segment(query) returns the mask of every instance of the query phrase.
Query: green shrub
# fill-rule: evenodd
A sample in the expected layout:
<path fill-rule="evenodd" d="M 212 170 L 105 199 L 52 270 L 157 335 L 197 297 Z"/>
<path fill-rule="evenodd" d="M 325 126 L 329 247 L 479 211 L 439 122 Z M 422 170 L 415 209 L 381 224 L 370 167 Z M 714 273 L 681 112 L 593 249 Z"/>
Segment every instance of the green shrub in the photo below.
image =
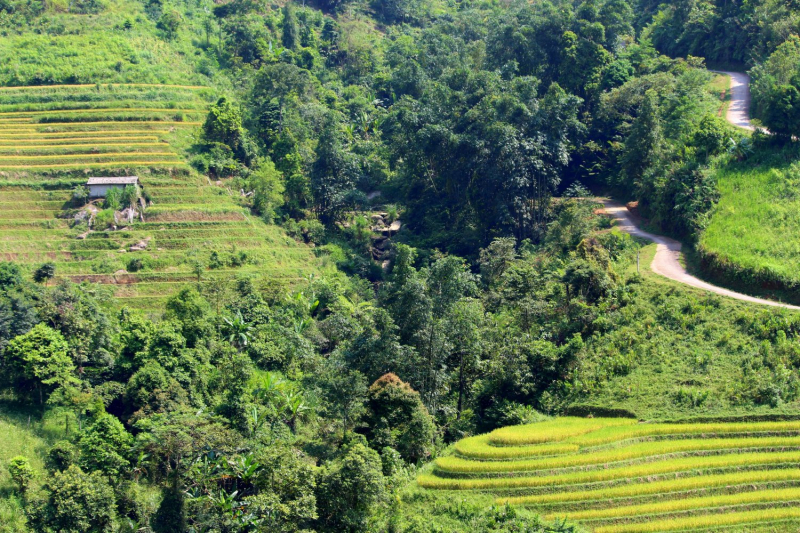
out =
<path fill-rule="evenodd" d="M 97 231 L 102 231 L 113 227 L 116 225 L 115 216 L 115 211 L 112 209 L 106 209 L 98 212 L 95 216 L 93 222 L 93 228 Z"/>
<path fill-rule="evenodd" d="M 20 493 L 26 493 L 29 488 L 34 477 L 34 471 L 28 459 L 23 456 L 16 456 L 9 461 L 8 468 L 9 473 L 12 480 L 16 485 Z"/>
<path fill-rule="evenodd" d="M 44 497 L 31 503 L 29 514 L 29 521 L 34 530 L 43 532 L 56 531 L 63 533 L 109 533 L 114 530 L 115 520 L 115 501 L 114 494 L 105 477 L 99 472 L 85 473 L 78 467 L 73 465 L 63 472 L 56 472 L 46 481 L 44 489 Z"/>

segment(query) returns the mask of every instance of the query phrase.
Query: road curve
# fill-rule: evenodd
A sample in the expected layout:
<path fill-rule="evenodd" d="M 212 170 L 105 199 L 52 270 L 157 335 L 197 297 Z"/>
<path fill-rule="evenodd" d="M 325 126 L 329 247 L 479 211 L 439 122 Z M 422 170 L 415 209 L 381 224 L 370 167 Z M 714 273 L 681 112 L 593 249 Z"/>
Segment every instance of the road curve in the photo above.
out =
<path fill-rule="evenodd" d="M 671 238 L 657 235 L 647 232 L 636 226 L 626 207 L 614 201 L 602 198 L 598 200 L 603 203 L 605 212 L 609 214 L 616 222 L 618 228 L 634 236 L 653 241 L 657 246 L 656 254 L 650 266 L 653 272 L 686 285 L 743 301 L 752 303 L 800 310 L 800 306 L 796 306 L 750 296 L 710 284 L 689 274 L 680 262 L 681 243 Z"/>
<path fill-rule="evenodd" d="M 728 76 L 731 80 L 731 101 L 727 111 L 726 117 L 727 121 L 736 126 L 750 130 L 754 129 L 751 124 L 749 111 L 751 99 L 750 88 L 749 90 L 750 79 L 748 75 L 743 73 L 724 71 L 713 71 Z"/>
<path fill-rule="evenodd" d="M 686 285 L 735 299 L 751 303 L 791 309 L 800 310 L 800 306 L 796 306 L 754 297 L 710 284 L 688 273 L 680 263 L 681 243 L 671 238 L 657 235 L 644 231 L 636 225 L 626 207 L 609 199 L 598 199 L 603 203 L 605 212 L 613 218 L 620 229 L 634 236 L 653 241 L 658 246 L 651 266 L 652 272 Z M 749 76 L 743 73 L 727 72 L 719 72 L 731 77 L 731 102 L 726 117 L 729 122 L 739 127 L 753 130 L 749 118 L 750 93 L 749 86 Z"/>

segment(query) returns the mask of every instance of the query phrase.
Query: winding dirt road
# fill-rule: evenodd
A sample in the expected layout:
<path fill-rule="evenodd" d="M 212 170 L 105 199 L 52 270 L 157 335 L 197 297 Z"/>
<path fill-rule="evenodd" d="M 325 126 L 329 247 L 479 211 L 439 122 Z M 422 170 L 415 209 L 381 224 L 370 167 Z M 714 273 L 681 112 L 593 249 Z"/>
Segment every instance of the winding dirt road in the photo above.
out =
<path fill-rule="evenodd" d="M 800 310 L 800 306 L 796 306 L 754 297 L 710 284 L 689 274 L 680 262 L 681 243 L 671 238 L 653 234 L 640 229 L 634 222 L 627 208 L 620 204 L 608 199 L 598 199 L 603 203 L 605 211 L 614 218 L 618 228 L 632 235 L 652 241 L 657 244 L 657 250 L 651 265 L 653 272 L 686 285 L 750 303 Z M 731 72 L 720 72 L 731 77 L 731 101 L 726 118 L 730 123 L 743 128 L 752 129 L 749 118 L 750 93 L 749 86 L 749 78 L 746 74 Z"/>
<path fill-rule="evenodd" d="M 726 75 L 731 79 L 731 102 L 728 108 L 726 117 L 727 121 L 736 126 L 750 130 L 754 129 L 751 124 L 749 111 L 751 98 L 749 86 L 749 77 L 747 74 L 727 71 L 714 71 Z"/>

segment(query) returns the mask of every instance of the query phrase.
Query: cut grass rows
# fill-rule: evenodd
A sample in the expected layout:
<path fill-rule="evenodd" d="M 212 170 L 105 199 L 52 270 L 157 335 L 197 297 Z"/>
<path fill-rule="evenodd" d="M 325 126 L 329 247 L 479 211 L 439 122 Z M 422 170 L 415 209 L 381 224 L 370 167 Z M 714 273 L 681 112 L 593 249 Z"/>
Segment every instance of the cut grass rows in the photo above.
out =
<path fill-rule="evenodd" d="M 527 445 L 561 441 L 571 437 L 582 435 L 608 427 L 636 425 L 636 420 L 620 418 L 616 419 L 586 418 L 565 417 L 528 425 L 506 427 L 496 430 L 490 434 L 490 442 L 498 446 L 519 445 Z"/>
<path fill-rule="evenodd" d="M 551 486 L 598 482 L 660 475 L 669 473 L 699 471 L 716 469 L 750 467 L 758 465 L 792 465 L 800 460 L 800 451 L 788 452 L 763 452 L 737 453 L 712 456 L 686 457 L 656 461 L 648 463 L 596 470 L 572 472 L 563 474 L 485 478 L 447 478 L 429 474 L 420 476 L 418 480 L 421 486 L 434 489 L 465 490 L 484 490 Z"/>
<path fill-rule="evenodd" d="M 708 423 L 686 424 L 638 424 L 628 419 L 626 423 L 608 422 L 602 419 L 564 419 L 569 421 L 563 429 L 550 421 L 541 423 L 542 427 L 535 424 L 502 428 L 486 435 L 486 443 L 497 447 L 516 446 L 522 447 L 547 442 L 560 442 L 577 445 L 582 448 L 613 443 L 628 439 L 671 435 L 712 434 L 758 432 L 800 431 L 800 421 L 789 421 L 746 423 Z"/>
<path fill-rule="evenodd" d="M 550 515 L 546 517 L 551 520 L 557 516 L 563 516 L 575 520 L 594 520 L 598 519 L 630 517 L 645 515 L 673 513 L 680 511 L 717 507 L 738 506 L 763 503 L 775 503 L 800 500 L 800 488 L 793 487 L 791 488 L 748 492 L 690 498 L 611 508 L 590 510 Z"/>
<path fill-rule="evenodd" d="M 54 262 L 57 280 L 87 281 L 115 285 L 111 291 L 127 304 L 144 309 L 160 306 L 167 297 L 184 287 L 226 282 L 239 276 L 283 280 L 290 284 L 319 271 L 321 262 L 308 247 L 297 243 L 277 228 L 264 225 L 233 197 L 190 169 L 182 155 L 192 141 L 192 130 L 201 124 L 208 104 L 216 99 L 214 92 L 197 87 L 165 86 L 146 84 L 120 84 L 0 89 L 0 259 L 14 260 L 26 266 L 29 275 L 42 261 Z M 97 231 L 80 240 L 89 228 L 73 216 L 80 207 L 73 199 L 73 188 L 84 183 L 88 175 L 138 175 L 153 204 L 145 210 L 145 222 L 136 221 L 118 231 Z M 187 250 L 195 251 L 206 262 L 213 251 L 219 252 L 225 268 L 203 270 L 200 280 L 187 259 Z M 130 246 L 149 238 L 147 250 L 130 252 Z M 134 258 L 144 260 L 135 273 L 125 273 Z"/>
<path fill-rule="evenodd" d="M 576 454 L 557 457 L 527 460 L 493 461 L 476 461 L 451 456 L 437 459 L 435 469 L 449 473 L 478 473 L 482 474 L 508 472 L 519 472 L 565 468 L 583 466 L 603 466 L 613 463 L 645 458 L 650 458 L 688 452 L 709 452 L 730 449 L 742 450 L 750 448 L 767 448 L 771 449 L 788 448 L 800 448 L 800 437 L 765 437 L 759 438 L 710 439 L 695 439 L 645 442 L 622 448 L 588 454 Z"/>
<path fill-rule="evenodd" d="M 10 135 L 0 133 L 0 141 L 30 140 L 39 142 L 42 139 L 86 139 L 105 132 L 101 130 L 90 130 L 88 131 L 50 132 L 49 131 L 39 132 L 31 132 L 27 134 L 18 134 Z M 158 132 L 158 130 L 147 129 L 143 130 L 129 129 L 119 129 L 110 131 L 115 136 L 125 136 L 123 138 L 133 135 L 152 135 L 154 131 Z M 100 137 L 103 138 L 112 138 L 110 137 Z"/>
<path fill-rule="evenodd" d="M 52 95 L 17 95 L 0 93 L 0 112 L 56 111 L 78 109 L 105 109 L 110 107 L 125 108 L 150 107 L 157 106 L 169 109 L 181 107 L 202 108 L 207 104 L 204 100 L 198 100 L 197 94 L 189 91 L 142 91 L 138 92 L 126 91 L 127 92 L 87 93 L 70 95 L 66 94 L 57 99 Z"/>
<path fill-rule="evenodd" d="M 0 87 L 0 92 L 24 92 L 41 90 L 45 90 L 49 92 L 60 91 L 83 91 L 87 89 L 94 89 L 106 87 L 136 87 L 166 89 L 177 89 L 190 90 L 194 91 L 208 89 L 204 86 L 184 85 L 158 84 L 124 83 L 99 83 L 97 84 L 74 84 L 52 85 L 14 86 Z"/>
<path fill-rule="evenodd" d="M 594 529 L 594 533 L 643 533 L 700 529 L 717 529 L 721 527 L 748 524 L 754 524 L 800 518 L 800 507 L 791 507 L 787 508 L 774 508 L 749 511 L 687 517 L 662 520 L 655 520 L 643 523 L 625 524 L 618 524 L 598 527 Z"/>
<path fill-rule="evenodd" d="M 456 455 L 437 458 L 430 472 L 419 476 L 416 483 L 426 489 L 492 492 L 498 505 L 524 505 L 544 514 L 547 520 L 562 519 L 576 521 L 596 533 L 741 529 L 767 531 L 767 524 L 800 520 L 800 421 L 717 423 L 639 423 L 633 420 L 564 418 L 495 430 L 489 434 L 466 438 L 454 445 Z"/>
<path fill-rule="evenodd" d="M 158 136 L 123 136 L 101 137 L 69 137 L 50 139 L 21 139 L 17 138 L 9 139 L 0 139 L 0 147 L 4 148 L 9 147 L 18 146 L 22 148 L 60 146 L 81 146 L 94 143 L 119 144 L 126 144 L 119 141 L 124 141 L 133 143 L 140 142 L 154 142 L 159 140 Z"/>
<path fill-rule="evenodd" d="M 65 108 L 41 110 L 9 111 L 4 111 L 0 112 L 0 123 L 6 122 L 13 117 L 26 117 L 43 115 L 96 113 L 101 112 L 105 114 L 118 112 L 165 113 L 204 113 L 203 107 L 195 107 L 191 108 L 185 107 L 180 108 L 164 107 L 160 108 L 148 107 L 128 106 L 130 107 L 110 107 L 74 108 Z"/>
<path fill-rule="evenodd" d="M 20 125 L 14 123 L 0 124 L 0 133 L 34 133 L 44 128 L 63 127 L 94 127 L 103 126 L 112 127 L 105 131 L 115 131 L 113 127 L 120 127 L 129 126 L 134 122 L 136 127 L 151 126 L 162 126 L 166 125 L 175 126 L 184 126 L 188 127 L 201 125 L 201 122 L 185 121 L 154 120 L 156 121 L 141 120 L 125 122 L 117 121 L 99 120 L 101 121 L 61 122 L 41 123 Z"/>
<path fill-rule="evenodd" d="M 0 253 L 11 254 L 24 254 L 34 260 L 37 253 L 50 253 L 55 252 L 66 254 L 77 259 L 85 258 L 101 257 L 104 252 L 116 251 L 130 246 L 139 241 L 131 240 L 127 242 L 109 241 L 98 241 L 90 242 L 72 239 L 72 242 L 62 240 L 43 243 L 9 243 L 5 241 L 0 242 Z M 191 250 L 200 247 L 211 247 L 220 252 L 231 251 L 259 250 L 265 243 L 263 236 L 252 236 L 218 239 L 176 239 L 172 240 L 154 239 L 150 241 L 148 254 L 159 252 L 174 252 Z"/>
<path fill-rule="evenodd" d="M 26 155 L 0 155 L 0 166 L 7 161 L 29 161 L 36 162 L 50 160 L 63 160 L 76 159 L 84 157 L 101 158 L 107 158 L 118 157 L 118 153 L 100 153 L 96 154 L 58 154 L 36 155 L 32 156 Z M 177 156 L 176 153 L 169 151 L 154 151 L 152 152 L 146 152 L 141 155 L 149 156 Z M 125 156 L 135 156 L 135 153 L 126 153 Z"/>
<path fill-rule="evenodd" d="M 29 169 L 43 170 L 46 169 L 80 169 L 84 168 L 88 169 L 95 168 L 132 168 L 145 166 L 160 167 L 174 167 L 186 166 L 185 162 L 181 160 L 136 160 L 122 159 L 124 160 L 113 162 L 89 162 L 73 163 L 51 164 L 19 165 L 10 165 L 0 162 L 0 169 L 12 169 L 16 170 Z"/>
<path fill-rule="evenodd" d="M 550 455 L 557 455 L 577 451 L 581 448 L 578 444 L 558 443 L 550 443 L 537 446 L 492 446 L 489 434 L 465 438 L 457 442 L 454 450 L 461 456 L 473 459 L 510 459 L 535 456 Z"/>
<path fill-rule="evenodd" d="M 114 143 L 102 142 L 104 143 L 61 144 L 53 145 L 49 144 L 27 145 L 6 145 L 0 144 L 0 152 L 4 153 L 11 152 L 21 152 L 34 151 L 41 154 L 72 153 L 79 153 L 87 151 L 95 151 L 100 150 L 117 152 L 136 151 L 131 148 L 151 147 L 159 147 L 163 148 L 169 145 L 163 142 L 144 142 Z"/>
<path fill-rule="evenodd" d="M 497 499 L 498 503 L 504 504 L 527 505 L 536 506 L 571 502 L 583 502 L 596 500 L 605 501 L 617 499 L 691 491 L 700 489 L 726 487 L 748 484 L 775 482 L 795 481 L 800 480 L 800 469 L 796 468 L 787 469 L 747 471 L 703 476 L 695 476 L 673 479 L 629 484 L 590 490 L 570 491 L 511 497 L 502 497 Z"/>

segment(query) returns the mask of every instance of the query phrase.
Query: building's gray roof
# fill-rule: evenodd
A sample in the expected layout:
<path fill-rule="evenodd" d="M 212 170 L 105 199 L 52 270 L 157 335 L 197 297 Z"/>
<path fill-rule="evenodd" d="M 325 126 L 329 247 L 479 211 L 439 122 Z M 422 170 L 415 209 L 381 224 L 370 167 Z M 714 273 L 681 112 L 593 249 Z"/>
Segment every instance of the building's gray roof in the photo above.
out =
<path fill-rule="evenodd" d="M 95 185 L 119 185 L 138 184 L 138 176 L 130 176 L 128 177 L 93 177 L 89 178 L 87 184 L 88 186 Z"/>

